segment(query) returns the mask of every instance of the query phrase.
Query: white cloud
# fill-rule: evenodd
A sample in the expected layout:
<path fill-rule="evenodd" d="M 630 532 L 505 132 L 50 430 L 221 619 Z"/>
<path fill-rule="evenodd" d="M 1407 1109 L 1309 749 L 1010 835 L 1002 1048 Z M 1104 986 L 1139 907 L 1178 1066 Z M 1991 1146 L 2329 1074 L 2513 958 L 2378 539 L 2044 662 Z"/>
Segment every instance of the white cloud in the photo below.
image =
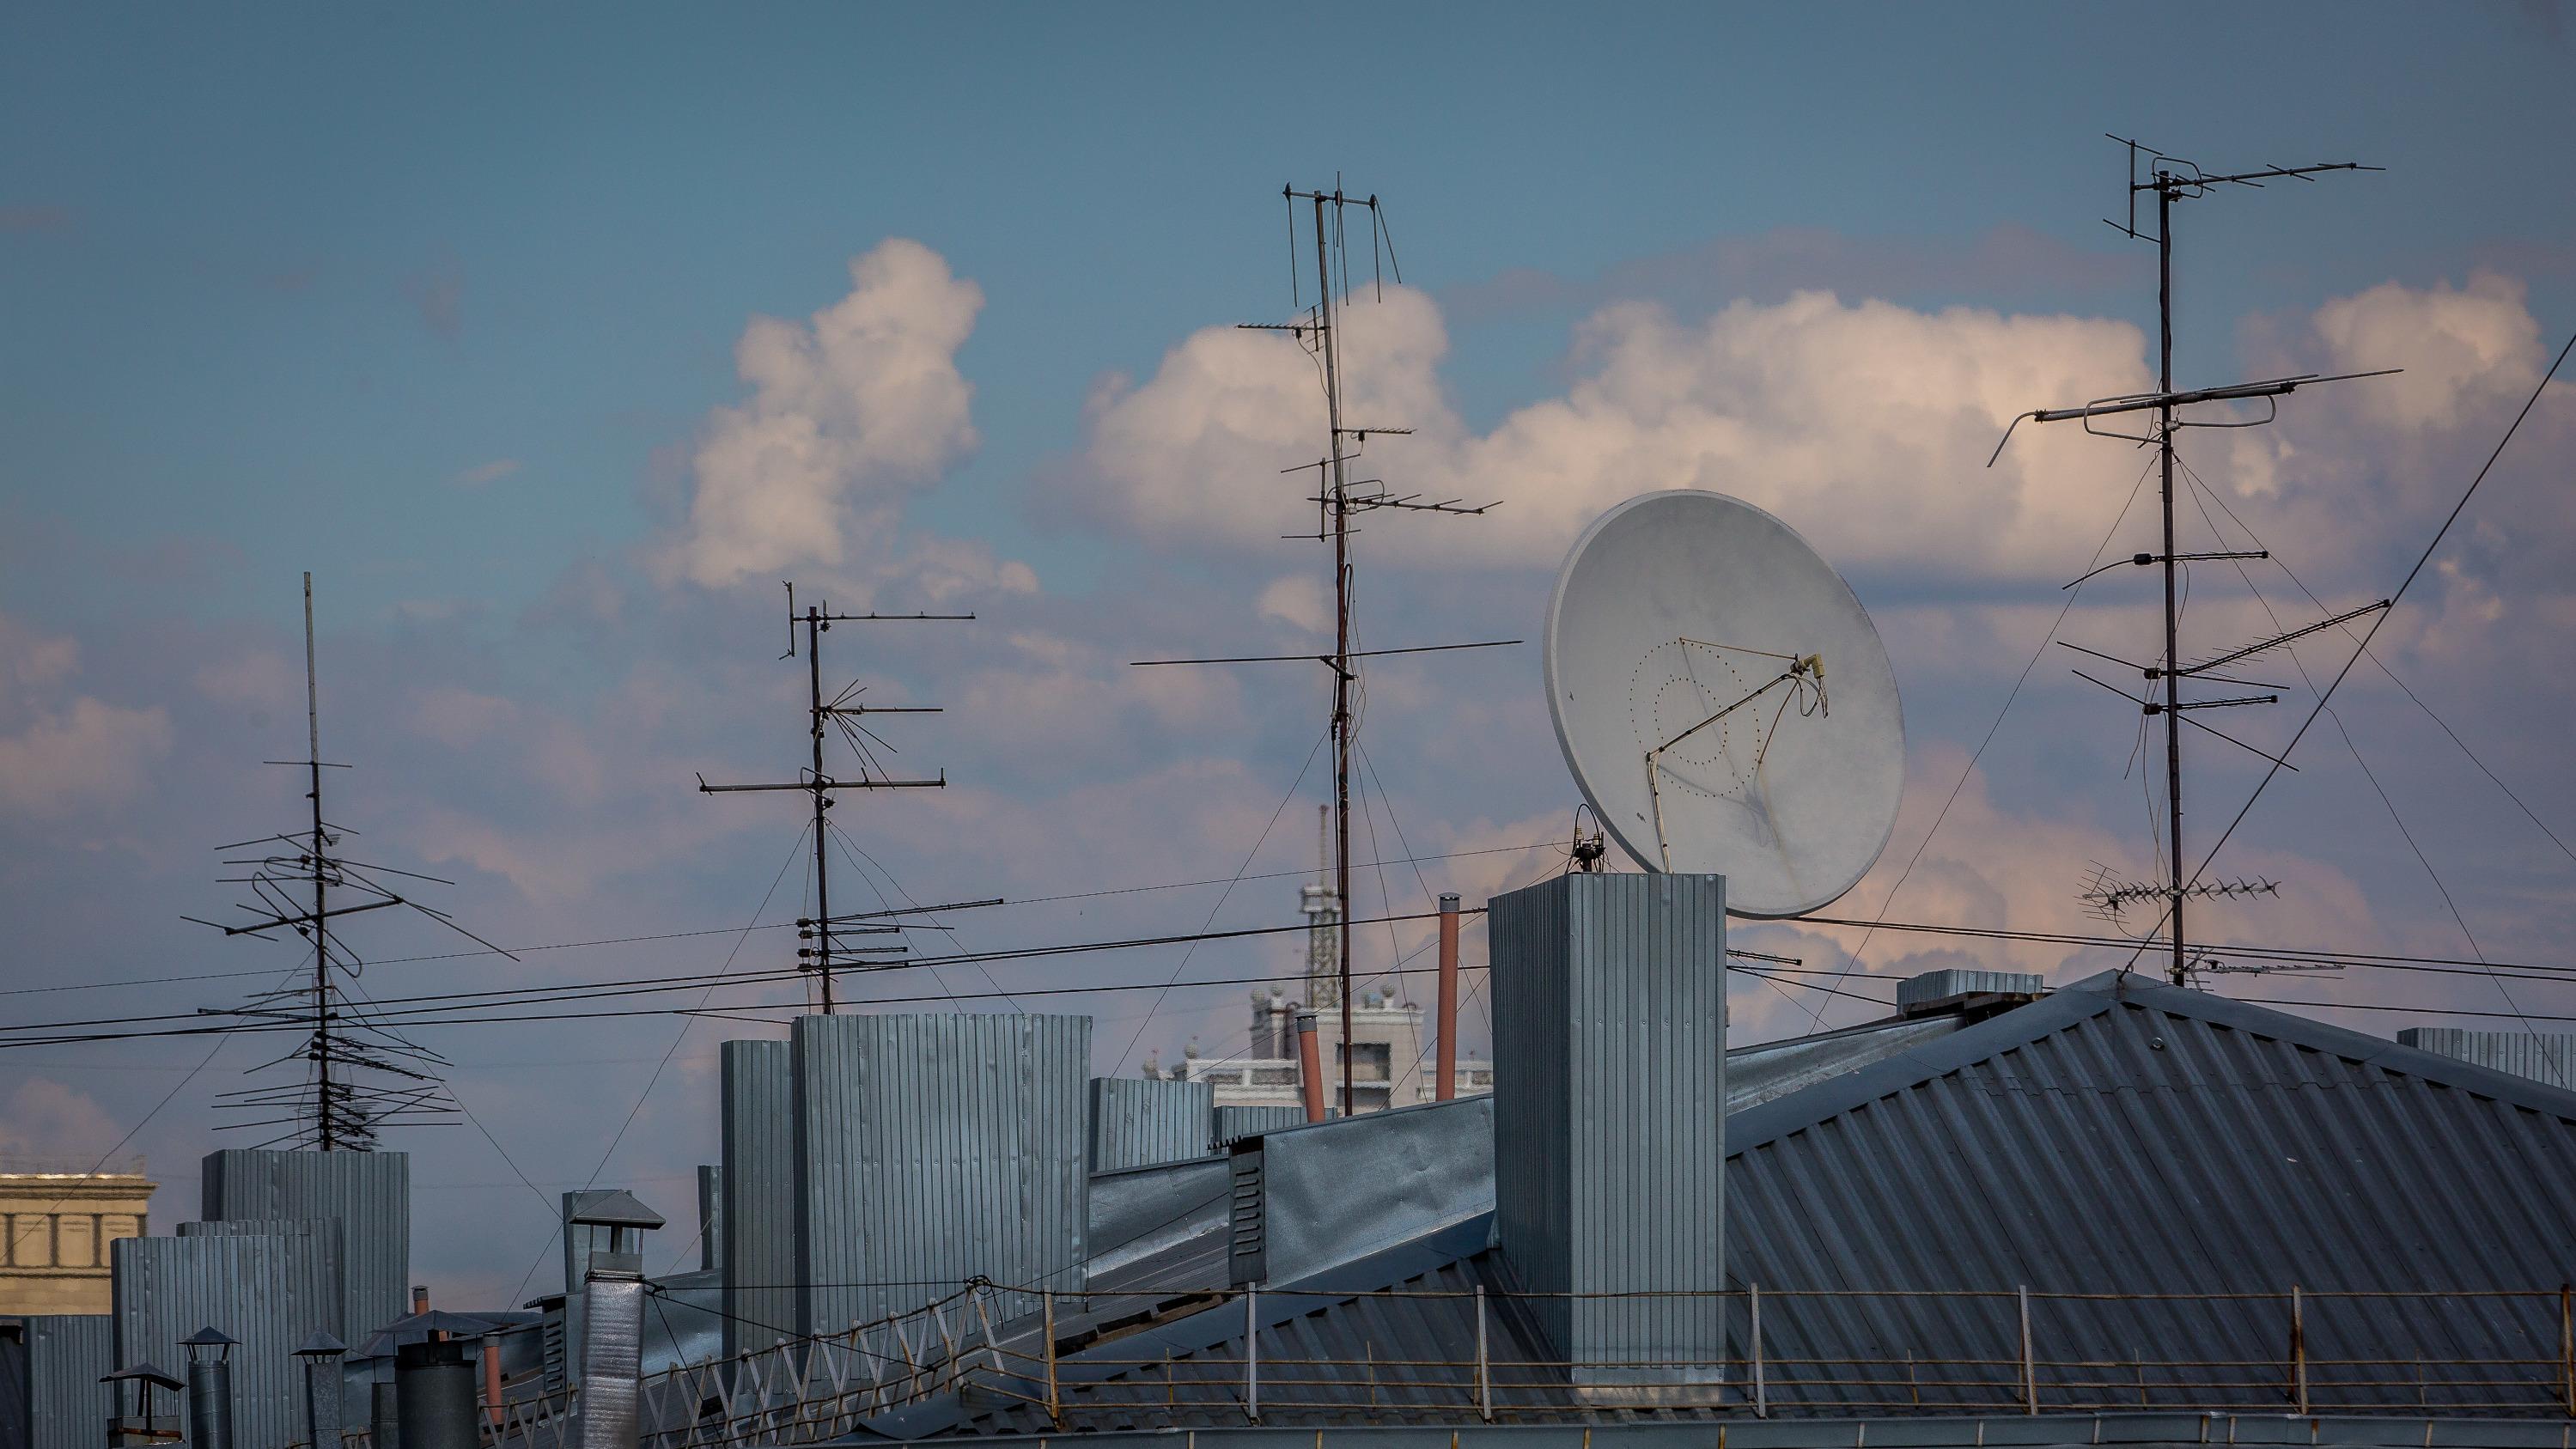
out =
<path fill-rule="evenodd" d="M 122 1136 L 115 1119 L 89 1094 L 49 1078 L 35 1077 L 23 1081 L 8 1094 L 5 1113 L 0 1113 L 0 1151 L 46 1156 L 97 1157 Z"/>
<path fill-rule="evenodd" d="M 1373 440 L 1363 475 L 1384 475 L 1398 491 L 1505 503 L 1493 516 L 1438 535 L 1443 558 L 1516 566 L 1553 564 L 1585 521 L 1622 498 L 1662 488 L 1703 487 L 1733 493 L 1783 513 L 1842 564 L 2010 577 L 2055 566 L 2079 538 L 2087 549 L 2135 471 L 2123 453 L 2070 431 L 2027 431 L 1992 471 L 1983 464 L 2009 418 L 2024 409 L 2144 387 L 2143 336 L 2126 322 L 2070 317 L 2011 316 L 1960 307 L 1932 313 L 1805 292 L 1776 305 L 1737 304 L 1694 324 L 1647 305 L 1614 305 L 1582 325 L 1574 354 L 1580 377 L 1566 395 L 1518 409 L 1488 434 L 1469 432 L 1443 400 L 1436 373 L 1448 340 L 1434 303 L 1401 289 L 1348 310 L 1349 421 L 1418 428 L 1415 437 Z M 1099 405 L 1092 456 L 1117 520 L 1163 542 L 1262 545 L 1312 519 L 1304 485 L 1262 487 L 1284 466 L 1316 452 L 1321 408 L 1312 361 L 1282 335 L 1209 328 L 1176 347 L 1150 381 Z M 1423 547 L 1400 521 L 1385 529 L 1381 552 Z"/>
<path fill-rule="evenodd" d="M 1334 602 L 1324 582 L 1310 575 L 1287 575 L 1274 580 L 1260 593 L 1256 607 L 1260 617 L 1277 620 L 1307 632 L 1320 634 L 1332 628 Z"/>
<path fill-rule="evenodd" d="M 51 704 L 35 697 L 66 678 L 78 665 L 78 650 L 72 640 L 44 636 L 24 625 L 0 616 L 0 722 L 0 793 L 0 813 L 53 818 L 77 809 L 126 803 L 146 792 L 150 768 L 170 753 L 172 732 L 167 712 L 162 707 L 126 708 L 85 696 Z"/>
<path fill-rule="evenodd" d="M 513 458 L 498 458 L 464 470 L 457 474 L 453 481 L 461 487 L 480 488 L 520 472 L 524 465 L 520 460 Z"/>
<path fill-rule="evenodd" d="M 753 391 L 748 401 L 715 410 L 694 456 L 694 491 L 685 532 L 661 560 L 666 574 L 716 588 L 801 564 L 842 565 L 855 536 L 891 529 L 903 498 L 977 443 L 968 413 L 972 390 L 954 363 L 984 301 L 980 287 L 954 276 L 942 256 L 915 241 L 892 239 L 850 262 L 851 293 L 803 323 L 761 316 L 751 321 L 736 347 L 737 372 Z"/>
<path fill-rule="evenodd" d="M 83 695 L 63 710 L 42 714 L 16 733 L 0 737 L 0 811 L 54 817 L 84 806 L 125 803 L 146 790 L 148 768 L 168 755 L 173 735 L 166 711 L 159 706 L 137 709 L 114 706 Z"/>
<path fill-rule="evenodd" d="M 2464 410 L 2482 400 L 2526 395 L 2538 379 L 2543 354 L 2538 322 L 2526 309 L 2523 284 L 2491 273 L 2479 273 L 2462 289 L 2443 282 L 2430 289 L 2413 289 L 2391 282 L 2324 304 L 2312 321 L 2333 372 L 2403 367 L 2401 377 L 2347 385 L 2366 389 L 2364 405 L 2386 424 L 2411 428 L 2443 428 L 2458 422 Z"/>

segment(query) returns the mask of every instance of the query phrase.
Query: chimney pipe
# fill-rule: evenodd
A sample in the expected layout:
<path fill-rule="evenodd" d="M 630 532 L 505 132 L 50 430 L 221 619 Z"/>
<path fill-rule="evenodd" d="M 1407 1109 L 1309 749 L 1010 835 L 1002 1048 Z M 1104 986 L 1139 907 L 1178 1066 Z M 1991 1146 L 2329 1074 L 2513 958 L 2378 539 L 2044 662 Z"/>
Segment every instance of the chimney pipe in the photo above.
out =
<path fill-rule="evenodd" d="M 411 1289 L 411 1313 L 420 1314 L 428 1312 L 430 1307 L 429 1291 L 426 1285 L 414 1285 Z"/>
<path fill-rule="evenodd" d="M 1458 1002 L 1457 983 L 1460 897 L 1454 893 L 1444 893 L 1439 899 L 1435 1101 L 1448 1101 L 1455 1097 L 1456 1078 Z"/>
<path fill-rule="evenodd" d="M 464 1343 L 451 1340 L 433 1340 L 400 1345 L 396 1352 L 396 1419 L 400 1443 L 407 1449 L 477 1449 L 481 1435 L 477 1425 L 475 1367 L 467 1358 Z"/>
<path fill-rule="evenodd" d="M 583 1291 L 584 1302 L 580 1390 L 576 1449 L 637 1449 L 639 1426 L 640 1341 L 644 1287 L 641 1256 L 601 1252 L 592 1254 Z"/>
<path fill-rule="evenodd" d="M 1309 1124 L 1325 1121 L 1325 1086 L 1322 1075 L 1316 1018 L 1312 1012 L 1301 1012 L 1297 1022 L 1297 1036 L 1305 1114 Z"/>
<path fill-rule="evenodd" d="M 481 1341 L 482 1392 L 487 1420 L 497 1434 L 504 1420 L 504 1387 L 501 1357 L 501 1339 L 498 1332 L 484 1334 Z"/>

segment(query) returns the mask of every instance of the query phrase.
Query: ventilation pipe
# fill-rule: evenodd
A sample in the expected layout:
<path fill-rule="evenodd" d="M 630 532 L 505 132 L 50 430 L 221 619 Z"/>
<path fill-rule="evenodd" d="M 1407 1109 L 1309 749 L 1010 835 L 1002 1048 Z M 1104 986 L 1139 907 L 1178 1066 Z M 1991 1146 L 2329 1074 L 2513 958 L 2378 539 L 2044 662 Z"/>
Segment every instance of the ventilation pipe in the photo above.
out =
<path fill-rule="evenodd" d="M 577 1449 L 637 1449 L 641 1330 L 644 1289 L 641 1253 L 597 1252 L 591 1256 L 585 1282 Z"/>
<path fill-rule="evenodd" d="M 505 1390 L 501 1356 L 501 1334 L 497 1331 L 485 1333 L 480 1341 L 483 1397 L 486 1419 L 497 1435 L 504 1421 Z"/>
<path fill-rule="evenodd" d="M 191 1449 L 233 1449 L 233 1412 L 229 1352 L 237 1341 L 208 1325 L 182 1341 L 189 1355 L 187 1374 L 188 1413 Z"/>
<path fill-rule="evenodd" d="M 1305 1115 L 1309 1124 L 1325 1121 L 1325 1086 L 1322 1075 L 1316 1017 L 1312 1012 L 1301 1012 L 1297 1021 L 1297 1037 Z"/>
<path fill-rule="evenodd" d="M 415 1315 L 424 1314 L 430 1310 L 429 1288 L 425 1285 L 413 1285 L 411 1289 L 411 1312 Z"/>
<path fill-rule="evenodd" d="M 1458 999 L 1457 987 L 1460 897 L 1453 892 L 1439 896 L 1435 1101 L 1451 1101 L 1456 1095 Z"/>
<path fill-rule="evenodd" d="M 480 1438 L 477 1408 L 477 1372 L 463 1341 L 441 1337 L 399 1346 L 396 1355 L 396 1416 L 400 1443 L 407 1449 L 478 1449 Z"/>

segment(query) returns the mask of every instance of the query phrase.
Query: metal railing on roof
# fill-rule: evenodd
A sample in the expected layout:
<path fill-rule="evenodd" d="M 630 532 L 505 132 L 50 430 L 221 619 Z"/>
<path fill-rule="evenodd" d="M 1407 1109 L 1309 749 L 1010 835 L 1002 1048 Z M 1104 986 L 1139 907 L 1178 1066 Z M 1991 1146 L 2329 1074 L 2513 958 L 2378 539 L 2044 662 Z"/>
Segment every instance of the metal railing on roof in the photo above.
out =
<path fill-rule="evenodd" d="M 1059 1331 L 1086 1296 L 974 1283 L 912 1314 L 646 1377 L 641 1387 L 641 1449 L 718 1449 L 737 1444 L 811 1444 L 847 1435 L 870 1416 L 955 1393 L 970 1417 L 1020 1419 L 1036 1430 L 1318 1420 L 1431 1423 L 1588 1421 L 1629 1409 L 1719 1417 L 2112 1413 L 2144 1409 L 2253 1414 L 2576 1417 L 2576 1300 L 2568 1289 L 2113 1293 L 2031 1290 L 1746 1290 L 1726 1293 L 1548 1294 L 1445 1288 L 1347 1292 L 1230 1288 L 1173 1293 L 1240 1317 L 1236 1329 L 1192 1350 L 1123 1355 L 1099 1327 Z M 1728 1355 L 1711 1357 L 1621 1356 L 1575 1361 L 1517 1356 L 1507 1345 L 1530 1340 L 1506 1329 L 1552 1299 L 1716 1297 L 1728 1308 Z M 485 1433 L 486 1449 L 571 1449 L 574 1395 L 509 1403 Z M 999 1326 L 990 1305 L 1026 1293 L 1043 1305 L 1035 1320 Z M 1423 1353 L 1430 1343 L 1474 1344 L 1474 1352 Z M 2141 1347 L 2104 1353 L 2099 1345 L 2126 1334 Z M 1334 1331 L 1335 1313 L 1381 1316 Z"/>

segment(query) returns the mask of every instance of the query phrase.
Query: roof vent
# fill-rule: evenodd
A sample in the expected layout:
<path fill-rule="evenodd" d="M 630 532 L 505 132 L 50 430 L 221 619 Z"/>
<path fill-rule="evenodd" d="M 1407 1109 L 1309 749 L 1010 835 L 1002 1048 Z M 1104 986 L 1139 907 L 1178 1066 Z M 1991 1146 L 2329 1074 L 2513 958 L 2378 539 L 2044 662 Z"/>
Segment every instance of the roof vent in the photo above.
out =
<path fill-rule="evenodd" d="M 1899 1016 L 1914 1017 L 1982 1007 L 2015 1005 L 2034 1000 L 2047 993 L 2042 974 L 1961 969 L 1942 969 L 1914 976 L 1899 983 L 1896 1000 Z"/>

